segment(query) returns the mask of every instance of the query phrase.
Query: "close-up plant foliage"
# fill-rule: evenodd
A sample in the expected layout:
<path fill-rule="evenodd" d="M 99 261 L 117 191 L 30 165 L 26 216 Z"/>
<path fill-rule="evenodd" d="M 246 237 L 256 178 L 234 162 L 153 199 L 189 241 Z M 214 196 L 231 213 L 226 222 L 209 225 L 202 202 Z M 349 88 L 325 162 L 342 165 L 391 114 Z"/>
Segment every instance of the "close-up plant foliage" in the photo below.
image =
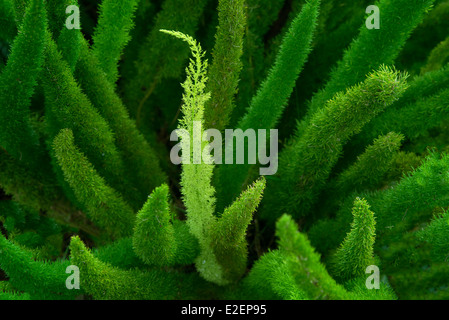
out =
<path fill-rule="evenodd" d="M 0 300 L 164 300 L 318 300 L 382 300 L 449 299 L 449 77 L 449 0 L 86 0 L 0 0 Z M 197 145 L 189 137 L 208 137 L 207 129 L 226 130 L 277 130 L 276 141 L 276 170 L 272 174 L 260 175 L 262 164 L 249 161 L 233 164 L 216 162 L 218 141 L 203 138 Z M 371 285 L 371 270 L 378 271 L 378 284 Z M 223 142 L 224 151 L 236 153 L 236 147 Z M 172 162 L 175 151 L 181 151 L 180 163 Z M 370 27 L 371 20 L 378 18 L 378 27 Z M 374 19 L 369 6 L 379 9 Z M 179 145 L 173 138 L 173 131 L 179 133 Z"/>

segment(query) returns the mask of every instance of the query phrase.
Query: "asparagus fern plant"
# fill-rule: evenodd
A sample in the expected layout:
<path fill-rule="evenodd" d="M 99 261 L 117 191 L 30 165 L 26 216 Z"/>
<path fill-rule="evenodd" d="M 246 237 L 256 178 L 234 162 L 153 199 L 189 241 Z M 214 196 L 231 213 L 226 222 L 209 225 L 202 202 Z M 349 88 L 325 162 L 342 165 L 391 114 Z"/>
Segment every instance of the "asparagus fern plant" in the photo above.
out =
<path fill-rule="evenodd" d="M 88 0 L 0 0 L 0 299 L 286 299 L 449 299 L 449 162 L 448 49 L 449 0 L 378 0 L 380 28 L 366 28 L 368 1 L 272 0 L 103 0 L 97 7 Z M 219 141 L 206 140 L 210 127 L 223 133 L 228 129 L 279 130 L 279 163 L 277 173 L 260 177 L 257 164 L 216 164 Z M 172 131 L 180 135 L 181 165 L 172 162 Z M 67 8 L 79 8 L 80 29 L 67 27 L 67 19 L 79 18 Z M 70 285 L 70 270 L 79 270 L 74 281 L 79 285 Z M 377 280 L 369 275 L 370 269 L 379 271 Z M 226 151 L 235 152 L 237 147 L 225 145 Z M 198 145 L 190 137 L 201 137 Z M 370 287 L 370 278 L 378 283 Z"/>

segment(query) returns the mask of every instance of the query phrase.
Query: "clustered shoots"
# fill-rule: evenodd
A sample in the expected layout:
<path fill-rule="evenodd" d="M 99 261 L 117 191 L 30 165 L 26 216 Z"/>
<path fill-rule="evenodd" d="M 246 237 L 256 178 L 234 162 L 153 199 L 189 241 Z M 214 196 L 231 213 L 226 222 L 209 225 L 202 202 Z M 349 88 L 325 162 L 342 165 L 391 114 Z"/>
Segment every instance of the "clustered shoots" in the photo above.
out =
<path fill-rule="evenodd" d="M 87 0 L 0 0 L 0 299 L 445 299 L 449 298 L 449 154 L 449 73 L 448 0 L 377 0 L 381 18 L 378 30 L 365 27 L 367 1 L 267 0 L 102 0 L 96 7 Z M 274 175 L 260 176 L 257 163 L 231 164 L 214 163 L 217 141 L 212 141 L 207 130 L 278 130 L 279 167 Z M 80 28 L 67 28 L 68 8 L 80 8 Z M 74 288 L 68 284 L 69 270 L 78 270 L 78 283 Z M 180 140 L 178 149 L 172 144 L 174 132 Z M 227 152 L 235 153 L 237 146 L 225 146 Z M 174 150 L 181 162 L 173 164 Z M 257 145 L 262 151 L 275 148 Z"/>

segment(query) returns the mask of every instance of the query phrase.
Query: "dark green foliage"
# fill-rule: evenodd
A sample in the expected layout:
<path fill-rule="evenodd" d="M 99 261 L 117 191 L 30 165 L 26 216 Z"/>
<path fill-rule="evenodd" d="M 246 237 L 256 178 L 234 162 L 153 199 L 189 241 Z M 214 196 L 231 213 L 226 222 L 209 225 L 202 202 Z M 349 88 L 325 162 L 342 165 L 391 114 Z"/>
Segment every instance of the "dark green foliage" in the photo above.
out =
<path fill-rule="evenodd" d="M 296 217 L 301 217 L 307 214 L 316 199 L 331 171 L 341 154 L 343 145 L 348 141 L 351 136 L 361 131 L 364 125 L 389 105 L 396 101 L 407 88 L 405 77 L 397 72 L 388 68 L 382 67 L 379 71 L 369 74 L 364 82 L 349 89 L 344 93 L 338 93 L 333 99 L 328 101 L 325 108 L 319 110 L 310 121 L 310 125 L 280 156 L 279 179 L 273 181 L 272 191 L 268 194 L 266 210 L 270 214 L 269 219 L 275 218 L 284 212 L 290 213 Z M 282 190 L 281 185 L 288 185 L 292 187 L 288 190 Z"/>
<path fill-rule="evenodd" d="M 22 21 L 25 15 L 27 7 L 27 4 L 28 0 L 11 0 L 13 8 L 14 8 L 15 20 L 16 22 L 20 24 Z"/>
<path fill-rule="evenodd" d="M 257 93 L 252 100 L 245 116 L 237 123 L 236 127 L 245 131 L 248 129 L 266 129 L 276 127 L 287 101 L 291 94 L 296 80 L 301 71 L 309 53 L 318 15 L 320 0 L 313 0 L 309 4 L 305 5 L 302 12 L 296 17 L 284 38 L 275 62 L 266 79 L 261 85 Z M 222 192 L 224 203 L 226 205 L 232 201 L 240 191 L 241 186 L 245 184 L 248 173 L 248 166 L 222 166 L 218 173 L 219 182 L 226 190 Z"/>
<path fill-rule="evenodd" d="M 8 290 L 8 291 L 4 288 L 0 288 L 0 300 L 30 300 L 30 295 L 28 294 L 21 294 L 13 291 Z"/>
<path fill-rule="evenodd" d="M 88 160 L 79 150 L 75 145 L 72 131 L 68 129 L 63 129 L 56 137 L 53 145 L 56 159 L 63 172 L 65 181 L 70 185 L 77 199 L 83 206 L 91 219 L 100 226 L 104 228 L 108 235 L 114 238 L 123 236 L 130 235 L 134 218 L 134 214 L 132 210 L 124 201 L 116 191 L 108 186 L 103 179 L 95 170 Z"/>
<path fill-rule="evenodd" d="M 221 217 L 210 229 L 209 236 L 212 241 L 213 250 L 218 262 L 222 266 L 227 277 L 231 281 L 238 280 L 244 273 L 246 269 L 247 255 L 246 230 L 252 219 L 252 215 L 256 210 L 261 200 L 263 191 L 265 187 L 265 180 L 256 181 L 253 186 L 249 187 L 232 205 L 225 209 Z M 223 239 L 229 239 L 224 242 Z"/>
<path fill-rule="evenodd" d="M 219 130 L 224 130 L 228 125 L 234 106 L 234 96 L 237 91 L 239 76 L 242 66 L 240 59 L 242 55 L 243 40 L 244 30 L 246 26 L 246 20 L 244 4 L 245 0 L 231 1 L 220 0 L 218 9 L 219 13 L 219 25 L 217 29 L 215 45 L 213 52 L 213 61 L 210 70 L 208 89 L 211 93 L 211 99 L 206 105 L 205 116 L 207 128 L 215 128 Z"/>
<path fill-rule="evenodd" d="M 208 0 L 190 0 L 180 2 L 176 0 L 163 1 L 162 8 L 155 19 L 156 19 L 154 26 L 139 49 L 139 54 L 136 64 L 137 68 L 134 77 L 128 83 L 129 88 L 126 90 L 125 101 L 130 111 L 137 119 L 137 123 L 140 124 L 143 107 L 152 94 L 161 78 L 172 77 L 178 78 L 181 74 L 184 63 L 188 55 L 188 51 L 184 46 L 174 43 L 158 31 L 161 29 L 169 29 L 181 31 L 188 34 L 193 34 L 198 27 L 199 19 Z M 159 44 L 154 47 L 154 43 Z"/>
<path fill-rule="evenodd" d="M 373 144 L 367 147 L 364 153 L 359 156 L 356 162 L 339 175 L 335 182 L 335 192 L 339 193 L 343 195 L 350 191 L 374 188 L 382 181 L 387 171 L 392 167 L 392 163 L 401 145 L 401 142 L 404 137 L 393 132 L 374 140 Z"/>
<path fill-rule="evenodd" d="M 137 0 L 107 0 L 101 2 L 100 9 L 100 15 L 93 39 L 94 42 L 93 53 L 97 58 L 101 67 L 106 74 L 107 79 L 113 83 L 118 79 L 118 62 L 124 47 L 130 39 L 129 33 L 133 26 L 133 15 L 139 1 Z"/>
<path fill-rule="evenodd" d="M 58 248 L 61 244 L 62 238 L 60 235 L 61 231 L 61 227 L 51 218 L 39 216 L 37 212 L 20 206 L 15 202 L 7 200 L 0 201 L 1 217 L 5 229 L 8 233 L 9 239 L 17 244 L 30 249 L 37 249 L 34 253 L 35 258 L 46 259 L 50 259 L 58 256 L 59 252 Z"/>
<path fill-rule="evenodd" d="M 320 0 L 312 0 L 304 6 L 302 11 L 294 20 L 283 40 L 275 62 L 267 77 L 254 97 L 246 114 L 238 123 L 237 127 L 245 130 L 249 128 L 271 128 L 276 126 L 288 99 L 292 92 L 293 86 L 301 71 L 309 53 L 318 15 Z"/>
<path fill-rule="evenodd" d="M 449 56 L 448 51 L 449 53 L 449 37 L 443 41 L 436 46 L 429 55 L 427 62 L 427 63 L 421 70 L 421 74 L 424 74 L 430 71 L 433 71 L 438 70 L 443 67 Z"/>
<path fill-rule="evenodd" d="M 429 72 L 421 76 L 415 76 L 409 84 L 409 89 L 394 104 L 378 117 L 372 120 L 354 140 L 351 144 L 355 146 L 364 145 L 369 143 L 380 134 L 386 134 L 391 131 L 403 133 L 409 138 L 413 138 L 425 132 L 430 128 L 439 124 L 439 116 L 445 116 L 444 112 L 445 108 L 440 106 L 434 111 L 435 105 L 428 106 L 426 99 L 430 99 L 434 95 L 434 100 L 437 96 L 437 93 L 443 91 L 449 84 L 449 69 L 447 65 L 439 70 Z M 418 121 L 416 127 L 414 121 Z M 431 116 L 429 120 L 428 115 Z"/>
<path fill-rule="evenodd" d="M 189 259 L 188 255 L 192 250 L 184 250 L 184 247 L 190 248 L 195 246 L 195 240 L 191 235 L 189 238 L 189 231 L 182 226 L 185 223 L 179 222 L 172 224 L 170 211 L 168 201 L 168 185 L 164 185 L 155 189 L 142 209 L 138 214 L 133 236 L 134 249 L 142 260 L 150 265 L 161 265 L 159 266 L 169 265 L 181 261 L 187 262 L 188 264 L 193 262 L 197 250 L 193 250 L 193 255 Z M 185 255 L 181 259 L 180 255 Z"/>
<path fill-rule="evenodd" d="M 241 75 L 241 82 L 239 85 L 239 94 L 238 99 L 239 109 L 235 110 L 236 116 L 241 117 L 250 104 L 251 100 L 259 85 L 262 77 L 265 71 L 264 69 L 265 65 L 263 62 L 264 56 L 264 35 L 270 30 L 270 26 L 276 21 L 278 15 L 284 4 L 285 0 L 247 0 L 246 13 L 247 17 L 247 26 L 245 35 L 242 60 L 243 68 Z"/>
<path fill-rule="evenodd" d="M 14 8 L 12 2 L 8 0 L 1 0 L 0 3 L 0 7 L 2 11 L 2 15 L 0 17 L 0 37 L 4 40 L 11 41 L 13 38 L 16 32 L 15 23 L 13 22 L 15 18 L 14 15 Z"/>
<path fill-rule="evenodd" d="M 364 274 L 367 267 L 374 264 L 373 247 L 375 239 L 375 222 L 374 213 L 370 211 L 368 203 L 363 199 L 357 198 L 354 203 L 354 207 L 352 212 L 354 219 L 351 225 L 351 230 L 341 245 L 337 250 L 333 258 L 333 268 L 335 273 L 338 278 L 347 280 L 355 278 Z"/>
<path fill-rule="evenodd" d="M 424 13 L 433 4 L 434 0 L 401 0 L 397 1 L 389 0 L 380 0 L 378 4 L 379 9 L 382 14 L 381 24 L 380 29 L 371 30 L 362 25 L 359 36 L 353 41 L 342 59 L 338 64 L 337 68 L 332 71 L 331 77 L 324 90 L 319 93 L 312 99 L 309 114 L 313 116 L 313 112 L 324 105 L 328 99 L 331 99 L 334 94 L 345 89 L 345 87 L 354 85 L 363 79 L 364 75 L 373 70 L 377 69 L 380 65 L 393 63 L 411 32 L 422 19 Z M 403 22 L 398 24 L 398 19 Z"/>
<path fill-rule="evenodd" d="M 137 186 L 137 189 L 131 185 L 127 187 L 133 188 L 133 192 L 140 194 L 141 203 L 151 190 L 158 186 L 166 180 L 165 174 L 160 170 L 158 160 L 153 150 L 143 136 L 137 129 L 135 123 L 129 118 L 128 113 L 121 100 L 115 92 L 112 84 L 108 82 L 106 77 L 100 68 L 98 60 L 94 55 L 90 54 L 86 43 L 81 43 L 81 53 L 76 74 L 81 85 L 84 89 L 89 98 L 103 117 L 108 121 L 111 128 L 116 134 L 115 137 L 117 146 L 122 150 L 122 155 L 124 163 L 133 181 Z"/>
<path fill-rule="evenodd" d="M 133 240 L 132 236 L 127 238 L 122 238 L 110 244 L 98 248 L 91 253 L 101 261 L 106 262 L 112 266 L 127 270 L 129 269 L 133 269 L 137 267 L 143 268 L 145 265 L 141 259 L 137 256 L 133 248 Z"/>
<path fill-rule="evenodd" d="M 76 292 L 67 290 L 65 282 L 67 276 L 65 272 L 67 266 L 70 264 L 69 261 L 46 262 L 40 261 L 34 261 L 31 254 L 12 243 L 0 235 L 0 248 L 2 253 L 0 256 L 0 266 L 9 276 L 11 285 L 16 289 L 22 291 L 27 292 L 35 298 L 40 297 L 50 299 L 73 298 Z"/>
<path fill-rule="evenodd" d="M 175 243 L 174 229 L 171 223 L 171 216 L 168 203 L 168 189 L 167 185 L 163 185 L 155 189 L 142 209 L 137 215 L 136 224 L 133 237 L 134 248 L 138 253 L 142 260 L 149 264 L 165 265 L 173 261 L 176 248 Z"/>
<path fill-rule="evenodd" d="M 432 248 L 432 254 L 437 261 L 447 262 L 449 258 L 449 221 L 447 213 L 445 213 L 440 216 L 435 217 L 429 225 L 423 230 L 419 232 L 419 237 L 423 240 L 431 244 Z"/>
<path fill-rule="evenodd" d="M 55 24 L 53 33 L 55 36 L 59 34 L 57 42 L 59 50 L 61 51 L 64 59 L 68 64 L 73 72 L 74 72 L 79 56 L 81 48 L 80 45 L 81 39 L 83 38 L 82 34 L 79 30 L 75 29 L 69 29 L 65 27 L 65 15 L 61 17 L 61 12 L 65 13 L 66 6 L 78 6 L 78 0 L 66 0 L 62 1 L 54 1 L 54 10 L 49 9 L 48 11 L 55 13 L 58 16 L 54 18 Z"/>
<path fill-rule="evenodd" d="M 390 284 L 383 282 L 380 283 L 379 289 L 371 290 L 367 290 L 366 285 L 366 276 L 363 276 L 349 281 L 344 284 L 346 289 L 352 293 L 355 299 L 360 300 L 397 300 L 397 297 L 394 292 Z"/>
<path fill-rule="evenodd" d="M 61 129 L 66 128 L 72 129 L 79 145 L 93 163 L 95 165 L 112 180 L 118 183 L 118 175 L 124 171 L 120 157 L 114 143 L 114 138 L 109 126 L 94 108 L 73 77 L 67 64 L 63 61 L 61 56 L 57 50 L 56 44 L 48 39 L 45 55 L 45 68 L 43 74 L 43 84 L 45 89 L 46 101 L 46 119 L 48 126 L 48 133 L 50 137 L 55 137 Z"/>
<path fill-rule="evenodd" d="M 441 157 L 433 152 L 426 160 L 424 164 L 402 179 L 396 186 L 383 190 L 366 193 L 359 193 L 359 195 L 367 200 L 376 216 L 376 222 L 377 236 L 376 247 L 380 248 L 411 229 L 424 217 L 429 218 L 429 212 L 434 208 L 449 206 L 447 194 L 449 187 L 447 177 L 447 172 L 443 173 L 448 161 L 448 156 Z M 316 225 L 310 230 L 312 242 L 322 250 L 326 251 L 330 249 L 321 247 L 319 239 L 324 236 L 332 230 L 332 241 L 326 241 L 330 248 L 336 248 L 349 230 L 349 225 L 352 219 L 351 212 L 354 197 L 349 197 L 337 213 L 335 220 L 324 222 Z M 433 199 L 433 201 L 426 200 Z"/>
<path fill-rule="evenodd" d="M 61 191 L 57 186 L 55 180 L 38 172 L 30 170 L 19 163 L 3 150 L 0 150 L 0 164 L 2 169 L 0 172 L 0 185 L 7 194 L 11 194 L 16 201 L 34 209 L 49 209 L 52 204 L 61 197 Z"/>
<path fill-rule="evenodd" d="M 348 299 L 354 300 L 401 299 L 449 299 L 449 133 L 448 0 L 356 0 L 352 1 L 288 0 L 0 0 L 0 300 L 55 299 Z M 276 174 L 259 177 L 263 163 L 223 164 L 212 161 L 222 145 L 224 153 L 238 151 L 224 141 L 209 141 L 205 135 L 207 129 L 234 129 L 277 130 L 279 158 Z M 374 4 L 380 8 L 380 29 L 366 28 L 366 7 Z M 80 7 L 81 30 L 66 28 L 67 6 Z M 68 289 L 69 266 L 79 268 L 80 289 Z M 369 289 L 368 266 L 379 268 L 380 277 L 375 289 Z M 173 129 L 178 128 L 181 164 L 175 166 Z M 265 149 L 259 140 L 255 145 L 259 161 Z"/>
<path fill-rule="evenodd" d="M 84 276 L 81 281 L 81 285 L 86 291 L 96 299 L 107 300 L 111 299 L 130 300 L 153 299 L 160 300 L 165 299 L 186 298 L 178 295 L 180 287 L 189 285 L 190 279 L 186 279 L 180 274 L 159 270 L 157 269 L 144 271 L 136 270 L 123 270 L 109 265 L 100 261 L 92 255 L 79 238 L 74 237 L 71 242 L 71 263 L 80 266 L 80 271 Z"/>
<path fill-rule="evenodd" d="M 290 216 L 284 215 L 278 221 L 276 225 L 276 233 L 279 238 L 279 250 L 284 254 L 287 266 L 290 270 L 294 279 L 297 284 L 305 293 L 308 299 L 347 299 L 351 298 L 348 292 L 341 286 L 336 283 L 327 272 L 325 267 L 320 261 L 320 255 L 316 253 L 306 236 L 298 231 L 298 227 Z"/>
<path fill-rule="evenodd" d="M 247 295 L 246 298 L 275 300 L 279 299 L 288 300 L 304 300 L 306 297 L 304 293 L 298 288 L 285 260 L 286 260 L 283 254 L 278 250 L 274 251 L 268 252 L 256 262 L 247 278 L 244 281 L 243 285 Z"/>
<path fill-rule="evenodd" d="M 31 100 L 37 81 L 37 77 L 43 61 L 43 55 L 45 40 L 45 32 L 46 24 L 44 3 L 40 0 L 34 0 L 31 4 L 27 12 L 23 23 L 20 28 L 19 35 L 14 41 L 11 54 L 8 60 L 8 63 L 2 73 L 0 81 L 0 143 L 7 152 L 16 159 L 28 166 L 34 169 L 37 165 L 35 161 L 42 157 L 42 151 L 39 147 L 39 140 L 30 123 L 30 111 L 29 111 Z"/>

